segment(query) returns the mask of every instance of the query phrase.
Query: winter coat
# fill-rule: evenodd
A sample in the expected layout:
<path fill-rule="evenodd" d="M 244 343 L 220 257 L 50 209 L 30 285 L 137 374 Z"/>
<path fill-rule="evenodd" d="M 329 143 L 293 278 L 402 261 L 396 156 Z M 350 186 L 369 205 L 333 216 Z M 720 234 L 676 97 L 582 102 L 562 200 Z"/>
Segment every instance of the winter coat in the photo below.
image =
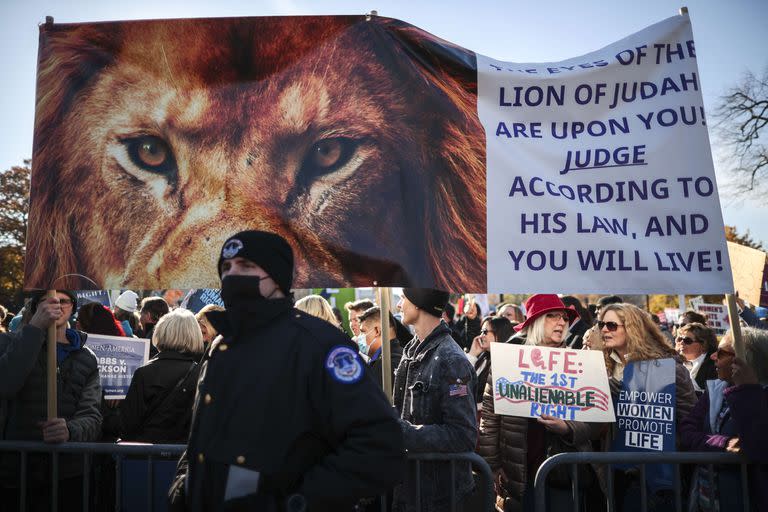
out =
<path fill-rule="evenodd" d="M 487 382 L 491 367 L 490 351 L 483 351 L 476 357 L 471 354 L 467 353 L 467 357 L 469 361 L 474 367 L 478 383 L 475 395 L 475 399 L 479 411 L 482 404 L 485 387 L 484 383 Z"/>
<path fill-rule="evenodd" d="M 579 317 L 576 322 L 570 325 L 564 343 L 569 349 L 580 350 L 583 346 L 583 337 L 586 332 L 591 326 Z"/>
<path fill-rule="evenodd" d="M 465 452 L 474 450 L 477 436 L 477 426 L 475 400 L 476 374 L 465 354 L 452 338 L 448 326 L 442 321 L 423 341 L 415 338 L 407 345 L 395 377 L 394 392 L 394 404 L 399 414 L 406 447 L 410 452 Z M 474 487 L 470 464 L 455 464 L 455 480 L 451 481 L 449 463 L 421 463 L 421 502 L 423 511 L 442 511 L 448 508 L 448 488 L 454 486 L 456 499 L 461 501 Z M 415 510 L 415 497 L 416 469 L 415 464 L 411 464 L 403 485 L 395 490 L 395 510 Z"/>
<path fill-rule="evenodd" d="M 26 325 L 16 333 L 0 333 L 0 436 L 1 440 L 42 441 L 42 432 L 37 423 L 47 419 L 47 360 L 46 333 L 37 327 Z M 102 417 L 100 412 L 101 392 L 97 360 L 93 352 L 85 345 L 87 333 L 72 330 L 80 339 L 80 346 L 71 350 L 57 367 L 57 416 L 66 420 L 70 441 L 85 442 L 96 441 L 100 438 Z M 18 454 L 0 454 L 0 482 L 7 486 L 18 486 Z M 28 465 L 31 485 L 48 481 L 50 477 L 49 457 L 32 454 L 29 458 Z M 82 457 L 62 455 L 60 459 L 60 479 L 82 474 Z"/>
<path fill-rule="evenodd" d="M 712 353 L 708 353 L 705 358 L 700 367 L 694 380 L 701 390 L 707 390 L 707 381 L 717 379 L 716 367 L 714 361 L 710 357 Z"/>
<path fill-rule="evenodd" d="M 120 438 L 125 441 L 135 441 L 153 443 L 185 444 L 187 440 L 190 426 L 195 384 L 199 373 L 199 366 L 196 362 L 202 355 L 166 350 L 135 371 L 127 395 L 119 406 L 122 429 Z M 183 386 L 176 387 L 181 380 L 186 380 Z"/>
<path fill-rule="evenodd" d="M 289 299 L 266 300 L 240 299 L 237 305 L 227 305 L 227 312 L 210 312 L 207 317 L 221 335 L 211 346 L 209 357 L 202 363 L 187 451 L 183 457 L 170 492 L 171 504 L 174 510 L 184 506 L 189 510 L 228 510 L 269 510 L 267 503 L 284 505 L 287 498 L 295 494 L 304 497 L 311 512 L 350 510 L 357 498 L 382 494 L 396 483 L 402 475 L 405 461 L 403 438 L 392 409 L 381 390 L 366 373 L 366 366 L 360 359 L 355 345 L 337 328 L 325 321 L 294 309 Z M 225 500 L 227 490 L 236 489 L 238 497 Z"/>
<path fill-rule="evenodd" d="M 692 411 L 682 422 L 680 429 L 680 442 L 682 449 L 690 451 L 725 451 L 729 440 L 734 437 L 739 437 L 742 454 L 758 465 L 749 467 L 749 493 L 753 501 L 753 508 L 757 510 L 768 510 L 768 445 L 765 441 L 765 433 L 768 428 L 768 389 L 757 385 L 745 385 L 726 388 L 726 382 L 719 380 L 709 380 L 707 384 L 707 390 L 699 399 Z M 740 483 L 739 478 L 721 478 L 719 492 L 721 499 L 729 500 L 741 494 L 740 485 L 729 486 L 727 482 Z M 722 466 L 717 469 L 722 473 L 739 473 L 739 466 Z M 728 415 L 723 419 L 717 418 L 724 400 L 730 409 Z M 718 433 L 716 424 L 719 419 L 723 424 Z M 722 501 L 720 510 L 729 510 L 727 506 Z"/>
<path fill-rule="evenodd" d="M 403 350 L 400 345 L 397 339 L 392 339 L 390 342 L 390 355 L 391 367 L 392 381 L 394 384 L 394 376 L 403 354 Z M 377 358 L 369 362 L 370 373 L 376 383 L 381 386 L 383 381 L 382 376 L 383 367 L 381 357 L 383 353 L 383 348 L 381 353 Z"/>
<path fill-rule="evenodd" d="M 536 423 L 535 419 L 494 414 L 493 375 L 489 373 L 482 404 L 480 431 L 477 453 L 483 457 L 494 472 L 502 468 L 507 478 L 505 483 L 506 497 L 505 510 L 522 510 L 522 498 L 529 480 L 532 481 L 536 472 L 529 473 L 528 432 L 532 425 Z M 590 437 L 592 433 L 591 426 L 583 422 L 565 421 L 570 430 L 568 435 L 562 436 L 546 431 L 544 435 L 542 461 L 549 455 L 565 451 L 591 451 Z M 534 428 L 540 428 L 537 424 Z"/>
<path fill-rule="evenodd" d="M 459 338 L 455 340 L 463 350 L 469 350 L 475 337 L 479 335 L 481 330 L 482 320 L 479 315 L 472 320 L 465 316 L 460 318 L 458 325 Z"/>

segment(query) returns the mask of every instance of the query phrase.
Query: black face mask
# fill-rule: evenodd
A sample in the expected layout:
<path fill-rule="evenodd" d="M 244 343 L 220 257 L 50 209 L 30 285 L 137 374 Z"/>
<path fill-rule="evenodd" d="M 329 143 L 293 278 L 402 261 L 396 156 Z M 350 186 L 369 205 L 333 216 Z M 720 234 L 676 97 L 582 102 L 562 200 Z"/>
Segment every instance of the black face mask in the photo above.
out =
<path fill-rule="evenodd" d="M 261 293 L 259 286 L 260 282 L 263 278 L 258 276 L 238 275 L 229 275 L 222 278 L 221 291 L 221 297 L 225 305 L 226 309 L 236 308 L 248 303 L 256 301 L 262 301 L 267 299 Z"/>
<path fill-rule="evenodd" d="M 231 326 L 235 332 L 239 331 L 240 326 L 246 323 L 265 324 L 284 311 L 290 309 L 292 305 L 291 297 L 272 299 L 263 296 L 259 288 L 259 284 L 262 279 L 268 279 L 256 276 L 236 275 L 229 275 L 222 278 L 221 294 Z"/>

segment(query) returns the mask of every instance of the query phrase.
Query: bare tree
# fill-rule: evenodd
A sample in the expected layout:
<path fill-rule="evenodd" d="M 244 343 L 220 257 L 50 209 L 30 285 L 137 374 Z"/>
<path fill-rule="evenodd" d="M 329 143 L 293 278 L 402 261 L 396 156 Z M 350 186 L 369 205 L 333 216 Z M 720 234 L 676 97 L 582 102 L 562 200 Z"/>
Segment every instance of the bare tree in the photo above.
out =
<path fill-rule="evenodd" d="M 715 113 L 722 142 L 729 150 L 729 170 L 737 177 L 736 192 L 756 194 L 763 184 L 760 179 L 768 170 L 768 147 L 765 143 L 765 132 L 761 141 L 760 132 L 768 123 L 768 66 L 759 78 L 751 72 L 746 73 L 739 84 L 729 90 L 721 99 Z"/>

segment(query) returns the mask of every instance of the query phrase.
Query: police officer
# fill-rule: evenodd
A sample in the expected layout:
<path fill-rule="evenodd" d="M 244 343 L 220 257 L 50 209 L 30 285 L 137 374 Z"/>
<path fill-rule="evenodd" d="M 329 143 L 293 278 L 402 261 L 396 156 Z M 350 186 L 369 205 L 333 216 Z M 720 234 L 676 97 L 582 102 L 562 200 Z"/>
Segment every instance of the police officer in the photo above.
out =
<path fill-rule="evenodd" d="M 221 293 L 227 311 L 208 313 L 208 318 L 220 335 L 211 345 L 209 357 L 201 369 L 189 442 L 170 492 L 172 508 L 195 510 L 289 510 L 328 511 L 350 510 L 359 497 L 381 495 L 401 479 L 405 460 L 404 441 L 393 410 L 366 370 L 355 347 L 341 331 L 325 321 L 295 310 L 290 292 L 293 270 L 293 253 L 287 242 L 276 234 L 246 230 L 231 237 L 224 243 L 217 267 L 222 278 Z"/>

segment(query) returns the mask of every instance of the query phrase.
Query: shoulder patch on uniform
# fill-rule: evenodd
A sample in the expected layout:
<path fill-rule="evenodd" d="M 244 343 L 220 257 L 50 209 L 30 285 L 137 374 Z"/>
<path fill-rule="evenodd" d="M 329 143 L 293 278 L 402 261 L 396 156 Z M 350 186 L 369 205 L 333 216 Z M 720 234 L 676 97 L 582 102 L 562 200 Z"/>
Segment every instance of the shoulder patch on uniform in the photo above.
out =
<path fill-rule="evenodd" d="M 360 380 L 364 373 L 362 363 L 356 351 L 346 346 L 336 346 L 331 349 L 325 361 L 325 368 L 335 381 L 345 384 L 351 384 Z"/>

